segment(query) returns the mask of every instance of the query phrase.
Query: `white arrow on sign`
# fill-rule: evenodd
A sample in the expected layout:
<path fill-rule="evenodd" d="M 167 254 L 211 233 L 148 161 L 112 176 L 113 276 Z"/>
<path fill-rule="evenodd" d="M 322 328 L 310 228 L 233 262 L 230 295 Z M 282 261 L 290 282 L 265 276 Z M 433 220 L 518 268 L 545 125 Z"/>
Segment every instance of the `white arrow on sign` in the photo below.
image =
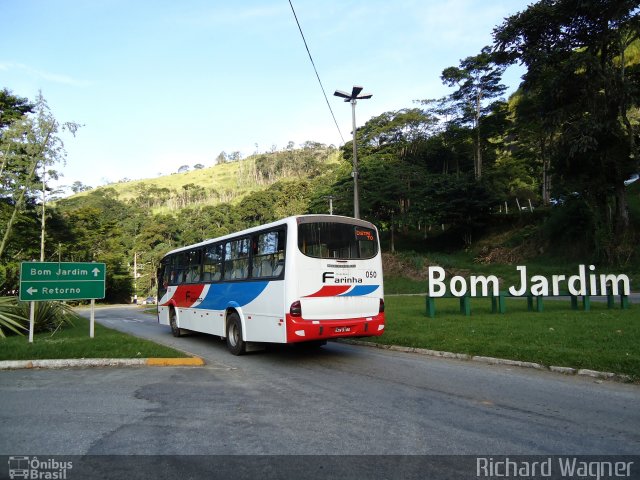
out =
<path fill-rule="evenodd" d="M 97 267 L 93 269 L 92 272 L 94 275 L 94 277 L 97 277 L 99 275 L 100 271 Z"/>
<path fill-rule="evenodd" d="M 27 292 L 29 295 L 33 295 L 33 293 L 37 293 L 38 291 L 39 290 L 32 288 L 34 287 L 29 287 L 29 289 L 27 289 Z"/>

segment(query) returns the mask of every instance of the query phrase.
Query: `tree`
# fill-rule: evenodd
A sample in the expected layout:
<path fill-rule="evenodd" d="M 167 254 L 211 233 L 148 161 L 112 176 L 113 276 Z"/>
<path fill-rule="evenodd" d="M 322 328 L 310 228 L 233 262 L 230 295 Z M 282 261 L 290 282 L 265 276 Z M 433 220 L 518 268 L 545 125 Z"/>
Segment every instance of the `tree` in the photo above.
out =
<path fill-rule="evenodd" d="M 386 112 L 367 121 L 364 126 L 358 128 L 357 137 L 359 152 L 359 156 L 365 157 L 367 155 L 377 153 L 393 153 L 404 159 L 416 156 L 426 140 L 434 133 L 437 120 L 435 116 L 418 108 L 412 108 Z M 352 152 L 352 141 L 345 143 L 343 152 L 345 160 L 351 160 Z"/>
<path fill-rule="evenodd" d="M 449 175 L 433 175 L 429 177 L 416 208 L 431 223 L 450 225 L 455 231 L 459 232 L 461 238 L 467 247 L 471 245 L 475 234 L 487 224 L 492 207 L 496 202 L 495 192 L 485 180 L 479 181 L 470 173 L 456 177 Z"/>
<path fill-rule="evenodd" d="M 215 164 L 222 164 L 227 163 L 228 159 L 227 153 L 223 151 L 219 153 L 215 160 Z"/>
<path fill-rule="evenodd" d="M 135 245 L 135 237 L 141 221 L 136 215 L 134 208 L 119 200 L 113 189 L 97 189 L 82 197 L 77 197 L 61 200 L 56 206 L 62 217 L 58 228 L 67 235 L 63 245 L 65 258 L 71 261 L 98 261 L 106 263 L 107 268 L 106 291 L 106 300 L 116 302 L 128 301 L 133 291 L 132 277 L 129 272 L 128 265 L 133 259 L 133 249 Z"/>
<path fill-rule="evenodd" d="M 410 223 L 410 219 L 414 200 L 416 200 L 416 189 L 424 183 L 425 175 L 421 168 L 393 155 L 374 154 L 364 158 L 361 164 L 362 178 L 362 210 L 365 216 L 384 223 L 391 232 L 391 252 L 395 251 L 393 232 L 397 225 Z"/>
<path fill-rule="evenodd" d="M 179 167 L 178 172 L 179 173 L 185 173 L 189 171 L 190 169 L 191 168 L 187 165 L 183 165 Z"/>
<path fill-rule="evenodd" d="M 193 183 L 188 183 L 190 184 L 183 185 L 181 190 L 178 194 L 179 198 L 179 203 L 183 206 L 187 206 L 193 203 L 195 203 L 205 198 L 206 196 L 206 190 L 202 187 Z"/>
<path fill-rule="evenodd" d="M 269 189 L 262 191 L 254 192 L 242 199 L 238 205 L 238 208 L 241 213 L 241 219 L 247 227 L 254 226 L 277 220 L 273 207 L 277 200 L 275 193 Z"/>
<path fill-rule="evenodd" d="M 47 172 L 46 168 L 64 161 L 66 154 L 62 140 L 57 135 L 60 130 L 67 130 L 74 134 L 80 126 L 73 122 L 59 123 L 52 114 L 41 92 L 39 92 L 32 116 L 23 116 L 13 122 L 10 128 L 3 132 L 1 150 L 3 154 L 0 169 L 0 183 L 5 189 L 3 195 L 9 198 L 14 209 L 7 222 L 0 245 L 0 259 L 4 252 L 19 212 L 23 210 L 27 198 L 35 190 L 42 188 L 41 243 L 41 261 L 44 255 L 45 230 L 46 174 L 56 171 Z M 38 177 L 38 168 L 42 169 L 41 177 Z"/>
<path fill-rule="evenodd" d="M 640 22 L 637 0 L 542 0 L 508 19 L 494 31 L 495 46 L 503 64 L 522 62 L 528 69 L 522 84 L 523 91 L 534 98 L 536 107 L 528 112 L 529 118 L 541 125 L 551 144 L 549 153 L 553 167 L 567 192 L 579 191 L 594 213 L 597 235 L 595 247 L 613 261 L 619 246 L 628 241 L 629 217 L 624 181 L 638 166 L 637 126 L 631 122 L 631 111 L 640 105 L 640 63 L 630 63 L 626 57 L 629 47 L 640 39 Z M 613 221 L 609 220 L 610 201 L 615 212 Z"/>
<path fill-rule="evenodd" d="M 482 156 L 482 143 L 481 122 L 484 116 L 489 113 L 491 106 L 487 104 L 487 101 L 501 96 L 506 90 L 506 86 L 500 83 L 505 67 L 495 63 L 489 46 L 482 49 L 480 54 L 468 57 L 460 62 L 459 67 L 449 67 L 443 70 L 441 77 L 444 84 L 450 87 L 459 88 L 449 96 L 449 100 L 458 113 L 456 121 L 463 125 L 470 125 L 474 135 L 474 170 L 476 179 L 481 179 L 483 163 Z"/>
<path fill-rule="evenodd" d="M 35 106 L 26 98 L 19 97 L 12 94 L 7 88 L 0 90 L 0 136 L 1 134 L 1 130 L 8 126 L 15 121 L 18 120 L 28 113 L 32 113 Z"/>
<path fill-rule="evenodd" d="M 83 184 L 81 181 L 74 181 L 70 188 L 74 194 L 90 190 L 93 188 L 91 186 Z"/>
<path fill-rule="evenodd" d="M 548 117 L 539 116 L 544 98 L 537 91 L 526 91 L 521 88 L 510 99 L 514 120 L 511 132 L 514 139 L 514 156 L 525 161 L 536 169 L 541 189 L 541 197 L 544 205 L 549 205 L 551 201 L 552 181 L 551 152 L 555 134 L 555 130 Z"/>

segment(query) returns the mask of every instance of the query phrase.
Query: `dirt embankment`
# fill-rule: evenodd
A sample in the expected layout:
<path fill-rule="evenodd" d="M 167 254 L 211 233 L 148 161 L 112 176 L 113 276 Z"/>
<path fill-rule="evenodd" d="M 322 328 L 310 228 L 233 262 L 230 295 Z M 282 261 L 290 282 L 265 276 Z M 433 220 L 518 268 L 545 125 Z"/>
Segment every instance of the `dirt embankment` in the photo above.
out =
<path fill-rule="evenodd" d="M 427 257 L 418 255 L 382 253 L 383 268 L 385 276 L 394 277 L 402 277 L 414 280 L 426 280 L 428 277 L 428 268 L 431 266 L 443 266 L 436 262 L 432 261 Z M 486 265 L 495 264 L 516 264 L 524 262 L 528 256 L 532 255 L 532 248 L 528 248 L 523 246 L 514 247 L 494 246 L 484 246 L 479 251 L 476 257 L 473 259 L 474 263 Z M 458 275 L 466 277 L 472 273 L 468 268 L 458 268 L 446 265 L 445 270 L 448 276 Z"/>
<path fill-rule="evenodd" d="M 405 256 L 402 257 L 396 254 L 387 253 L 383 253 L 382 258 L 384 275 L 392 277 L 402 277 L 409 278 L 413 280 L 423 280 L 427 278 L 428 267 L 429 265 L 427 261 L 412 261 Z"/>

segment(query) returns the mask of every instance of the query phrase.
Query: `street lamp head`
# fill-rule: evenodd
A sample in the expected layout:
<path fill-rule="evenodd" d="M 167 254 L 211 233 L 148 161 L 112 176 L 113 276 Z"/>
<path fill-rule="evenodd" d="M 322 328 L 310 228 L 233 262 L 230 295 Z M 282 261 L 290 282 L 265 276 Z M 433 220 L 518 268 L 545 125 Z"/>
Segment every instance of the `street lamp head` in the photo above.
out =
<path fill-rule="evenodd" d="M 353 98 L 358 98 L 358 96 L 363 89 L 363 87 L 361 86 L 353 86 L 351 96 Z"/>
<path fill-rule="evenodd" d="M 336 90 L 333 95 L 345 99 L 345 102 L 351 101 L 351 95 L 346 92 L 340 90 Z"/>
<path fill-rule="evenodd" d="M 336 90 L 333 95 L 344 99 L 345 102 L 350 102 L 355 100 L 364 99 L 368 99 L 372 97 L 372 94 L 365 94 L 359 95 L 364 88 L 360 86 L 353 86 L 351 94 L 340 90 Z"/>

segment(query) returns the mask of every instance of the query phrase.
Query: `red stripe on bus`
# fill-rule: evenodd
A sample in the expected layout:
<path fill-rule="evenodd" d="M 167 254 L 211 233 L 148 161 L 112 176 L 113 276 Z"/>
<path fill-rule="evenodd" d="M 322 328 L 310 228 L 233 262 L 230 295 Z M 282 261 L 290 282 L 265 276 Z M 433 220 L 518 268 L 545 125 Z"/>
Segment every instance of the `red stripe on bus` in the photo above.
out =
<path fill-rule="evenodd" d="M 189 307 L 193 305 L 200 297 L 206 285 L 188 285 L 178 286 L 175 293 L 172 297 L 172 299 L 177 307 Z"/>
<path fill-rule="evenodd" d="M 324 286 L 318 291 L 310 295 L 305 296 L 305 298 L 314 297 L 330 297 L 339 295 L 345 292 L 351 288 L 350 284 L 345 286 Z"/>

